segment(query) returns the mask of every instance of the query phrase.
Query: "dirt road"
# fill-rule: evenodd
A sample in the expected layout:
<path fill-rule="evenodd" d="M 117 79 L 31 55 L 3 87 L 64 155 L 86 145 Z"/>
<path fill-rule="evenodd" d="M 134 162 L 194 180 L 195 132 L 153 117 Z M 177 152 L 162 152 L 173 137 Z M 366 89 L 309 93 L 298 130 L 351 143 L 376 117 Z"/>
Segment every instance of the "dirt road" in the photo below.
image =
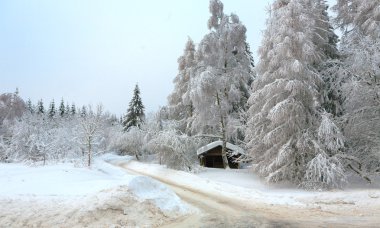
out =
<path fill-rule="evenodd" d="M 327 210 L 323 210 L 319 207 L 303 208 L 305 207 L 277 205 L 271 205 L 262 203 L 241 201 L 241 200 L 218 195 L 187 186 L 181 186 L 180 182 L 173 181 L 163 177 L 141 170 L 137 170 L 130 167 L 127 162 L 118 162 L 112 163 L 119 166 L 134 174 L 149 176 L 167 185 L 175 191 L 178 196 L 191 205 L 199 210 L 199 212 L 177 220 L 163 227 L 378 227 L 378 221 L 370 220 L 370 221 L 365 218 L 358 218 Z"/>

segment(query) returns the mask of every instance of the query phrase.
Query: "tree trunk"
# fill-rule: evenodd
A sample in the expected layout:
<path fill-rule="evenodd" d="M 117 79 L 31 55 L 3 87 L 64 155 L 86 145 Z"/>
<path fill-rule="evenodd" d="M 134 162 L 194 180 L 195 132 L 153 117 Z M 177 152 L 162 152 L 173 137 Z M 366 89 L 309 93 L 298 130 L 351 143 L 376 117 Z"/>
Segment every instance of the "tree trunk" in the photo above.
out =
<path fill-rule="evenodd" d="M 138 152 L 135 152 L 135 156 L 138 162 L 140 160 L 138 156 Z"/>
<path fill-rule="evenodd" d="M 219 94 L 218 93 L 216 94 L 217 100 L 217 104 L 219 108 L 220 112 L 220 122 L 221 126 L 222 140 L 222 155 L 223 165 L 225 169 L 229 169 L 230 168 L 228 162 L 227 155 L 227 151 L 226 144 L 227 144 L 225 124 L 224 115 L 223 115 L 221 110 Z"/>

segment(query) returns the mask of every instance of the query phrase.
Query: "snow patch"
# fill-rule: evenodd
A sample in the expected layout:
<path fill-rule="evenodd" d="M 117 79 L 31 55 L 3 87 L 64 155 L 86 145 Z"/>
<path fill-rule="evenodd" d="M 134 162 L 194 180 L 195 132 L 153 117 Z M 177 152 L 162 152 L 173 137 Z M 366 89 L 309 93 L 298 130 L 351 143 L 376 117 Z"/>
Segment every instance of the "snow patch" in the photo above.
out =
<path fill-rule="evenodd" d="M 190 212 L 188 206 L 184 204 L 180 198 L 170 189 L 163 184 L 151 178 L 144 176 L 138 176 L 131 180 L 128 186 L 130 192 L 132 192 L 138 199 L 143 200 L 147 200 L 152 202 L 159 208 L 164 212 L 168 212 L 172 213 L 183 214 Z"/>

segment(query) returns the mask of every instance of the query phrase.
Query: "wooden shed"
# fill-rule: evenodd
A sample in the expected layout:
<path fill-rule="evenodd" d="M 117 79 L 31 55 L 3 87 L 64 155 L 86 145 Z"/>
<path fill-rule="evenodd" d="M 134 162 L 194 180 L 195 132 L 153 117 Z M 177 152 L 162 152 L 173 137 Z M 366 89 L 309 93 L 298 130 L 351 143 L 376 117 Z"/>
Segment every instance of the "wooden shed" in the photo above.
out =
<path fill-rule="evenodd" d="M 223 166 L 222 153 L 222 148 L 223 142 L 221 141 L 216 141 L 202 147 L 197 150 L 197 154 L 201 165 L 205 167 L 216 168 L 224 168 Z M 244 151 L 243 149 L 237 146 L 230 143 L 227 143 L 226 148 L 227 146 L 227 156 L 230 168 L 235 168 L 235 169 L 239 168 L 239 163 L 234 162 L 234 159 L 238 158 Z"/>

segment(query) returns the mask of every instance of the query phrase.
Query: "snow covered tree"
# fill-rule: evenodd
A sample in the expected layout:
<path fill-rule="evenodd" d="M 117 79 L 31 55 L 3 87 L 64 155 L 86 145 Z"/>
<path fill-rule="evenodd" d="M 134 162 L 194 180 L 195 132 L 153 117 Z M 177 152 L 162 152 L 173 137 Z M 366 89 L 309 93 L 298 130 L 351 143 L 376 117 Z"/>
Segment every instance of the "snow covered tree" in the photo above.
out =
<path fill-rule="evenodd" d="M 343 101 L 342 105 L 343 109 L 341 119 L 344 135 L 347 139 L 348 151 L 350 155 L 359 158 L 347 165 L 362 176 L 367 176 L 359 167 L 364 167 L 364 171 L 371 173 L 380 172 L 380 130 L 380 89 L 380 2 L 368 0 L 339 0 L 334 7 L 337 13 L 337 23 L 344 32 L 340 47 L 342 55 L 342 66 L 340 72 L 338 72 L 341 76 L 339 89 L 342 93 Z M 358 165 L 354 167 L 353 163 Z"/>
<path fill-rule="evenodd" d="M 65 115 L 68 116 L 70 115 L 70 110 L 71 110 L 68 102 L 67 101 L 65 108 Z"/>
<path fill-rule="evenodd" d="M 191 81 L 191 90 L 190 97 L 193 105 L 194 111 L 192 123 L 192 129 L 195 134 L 210 134 L 219 138 L 223 141 L 222 154 L 224 166 L 228 168 L 228 161 L 226 155 L 226 144 L 227 140 L 234 140 L 237 144 L 242 138 L 243 133 L 242 130 L 244 125 L 240 120 L 240 114 L 245 112 L 246 106 L 246 102 L 250 93 L 250 83 L 253 77 L 252 66 L 252 60 L 247 51 L 246 32 L 246 28 L 240 21 L 237 15 L 233 14 L 229 15 L 224 14 L 222 1 L 217 0 L 210 0 L 210 10 L 211 16 L 208 22 L 208 26 L 210 33 L 205 36 L 200 43 L 196 55 L 197 65 L 194 71 L 194 76 Z"/>
<path fill-rule="evenodd" d="M 160 163 L 165 164 L 170 168 L 181 170 L 190 171 L 194 170 L 194 165 L 197 158 L 195 151 L 201 144 L 201 139 L 178 134 L 176 130 L 170 128 L 161 131 L 150 140 L 147 146 L 151 151 L 156 151 L 160 159 Z"/>
<path fill-rule="evenodd" d="M 315 12 L 316 8 L 310 0 L 276 0 L 272 5 L 262 44 L 259 50 L 260 58 L 258 65 L 258 76 L 253 83 L 253 93 L 249 99 L 248 126 L 246 137 L 249 159 L 254 162 L 253 169 L 270 182 L 289 181 L 300 185 L 306 188 L 333 187 L 339 186 L 344 180 L 342 173 L 343 167 L 337 155 L 341 153 L 342 139 L 338 128 L 335 128 L 329 116 L 322 117 L 320 98 L 320 91 L 323 85 L 323 81 L 314 66 L 322 62 L 326 54 L 322 46 L 323 42 L 316 41 L 317 19 Z M 317 134 L 318 130 L 333 129 L 331 134 L 335 133 L 335 138 L 324 137 L 326 133 Z M 337 146 L 332 141 L 338 141 Z"/>
<path fill-rule="evenodd" d="M 5 93 L 0 95 L 0 126 L 2 125 L 4 120 L 12 121 L 16 118 L 20 118 L 26 110 L 26 106 L 24 101 L 18 96 L 18 92 L 13 93 Z"/>
<path fill-rule="evenodd" d="M 65 107 L 63 98 L 62 97 L 59 108 L 59 113 L 60 117 L 63 117 L 65 114 Z"/>
<path fill-rule="evenodd" d="M 43 115 L 45 112 L 44 103 L 43 105 L 43 101 L 42 99 L 38 101 L 37 108 L 37 112 L 39 115 Z"/>
<path fill-rule="evenodd" d="M 82 106 L 80 113 L 80 116 L 83 118 L 87 116 L 87 110 L 86 106 Z"/>
<path fill-rule="evenodd" d="M 72 116 L 75 116 L 76 114 L 76 108 L 74 103 L 72 103 L 71 107 L 71 111 L 70 112 Z"/>
<path fill-rule="evenodd" d="M 35 108 L 32 103 L 30 99 L 28 99 L 27 104 L 27 110 L 28 110 L 30 114 L 34 114 L 35 112 Z"/>
<path fill-rule="evenodd" d="M 90 168 L 91 164 L 93 155 L 93 150 L 95 145 L 98 141 L 98 139 L 100 131 L 102 124 L 102 119 L 103 109 L 102 105 L 98 105 L 97 108 L 96 113 L 93 112 L 91 106 L 89 106 L 88 113 L 87 115 L 82 117 L 81 122 L 80 124 L 82 129 L 81 134 L 82 141 L 85 146 L 86 146 L 87 152 L 87 164 Z"/>
<path fill-rule="evenodd" d="M 191 129 L 190 128 L 191 121 L 190 120 L 193 114 L 193 106 L 190 97 L 190 85 L 192 70 L 194 70 L 195 62 L 195 46 L 193 41 L 189 38 L 187 42 L 184 50 L 184 54 L 178 59 L 178 69 L 179 71 L 173 82 L 174 82 L 174 90 L 168 98 L 169 119 L 176 120 L 179 122 L 179 129 L 181 132 L 189 134 Z"/>
<path fill-rule="evenodd" d="M 48 114 L 49 117 L 52 118 L 55 116 L 56 112 L 55 103 L 53 99 L 52 102 L 50 104 Z"/>
<path fill-rule="evenodd" d="M 145 114 L 144 113 L 144 106 L 141 99 L 140 95 L 140 91 L 138 85 L 136 85 L 134 91 L 133 97 L 129 104 L 129 107 L 123 121 L 124 131 L 128 131 L 130 128 L 134 126 L 140 128 L 142 124 L 144 121 Z"/>

